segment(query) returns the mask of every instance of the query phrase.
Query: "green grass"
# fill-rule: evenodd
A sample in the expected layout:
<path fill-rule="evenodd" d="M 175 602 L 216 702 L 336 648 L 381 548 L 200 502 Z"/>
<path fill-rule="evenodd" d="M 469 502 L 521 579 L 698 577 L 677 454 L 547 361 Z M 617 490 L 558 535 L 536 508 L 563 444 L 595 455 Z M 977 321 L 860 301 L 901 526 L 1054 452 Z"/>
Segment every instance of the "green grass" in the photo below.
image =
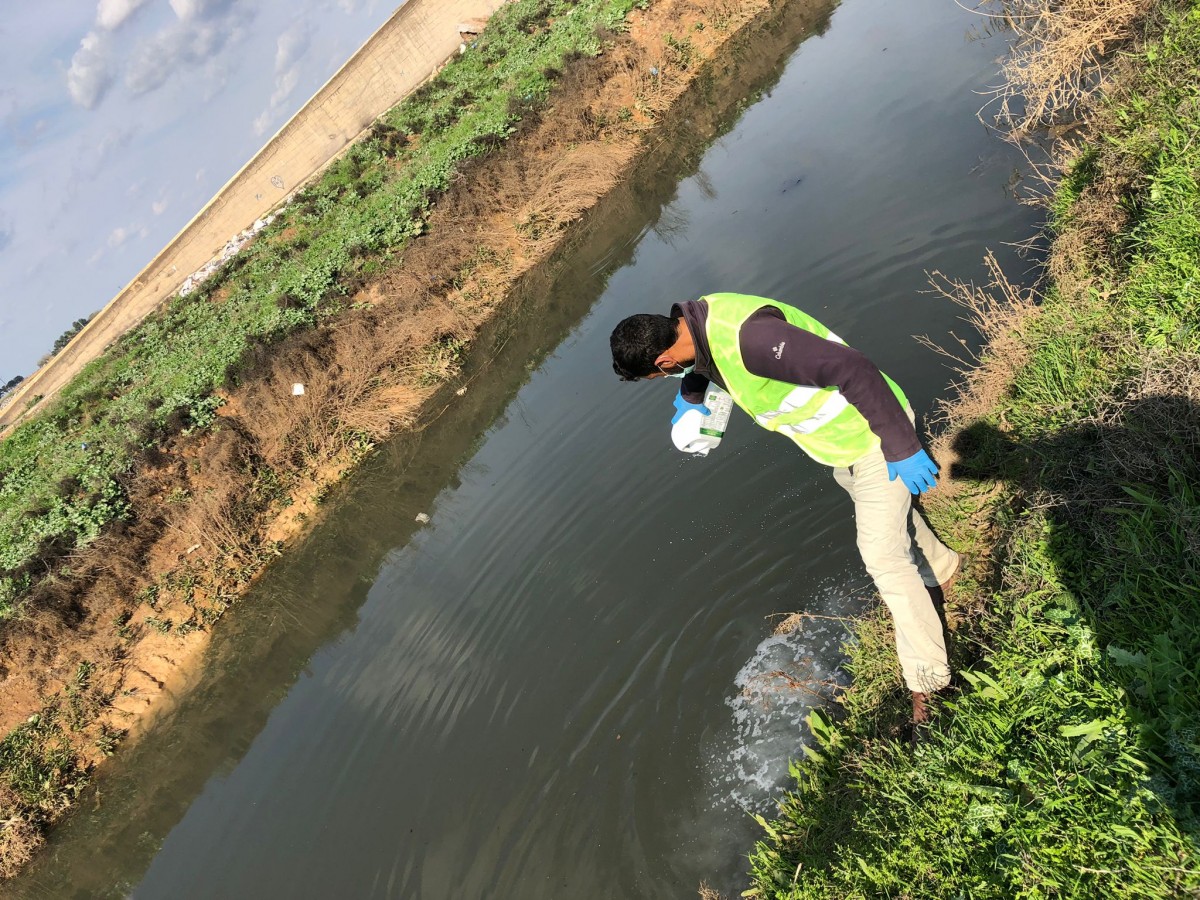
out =
<path fill-rule="evenodd" d="M 867 620 L 851 653 L 857 683 L 837 724 L 816 716 L 817 751 L 792 766 L 797 783 L 751 857 L 755 898 L 901 897 L 1040 898 L 1171 898 L 1200 893 L 1200 549 L 1200 133 L 1200 10 L 1170 16 L 1162 40 L 1146 49 L 1133 83 L 1114 91 L 1106 115 L 1110 125 L 1063 180 L 1051 214 L 1060 239 L 1072 233 L 1092 184 L 1120 172 L 1127 226 L 1070 288 L 1052 285 L 1025 340 L 1031 356 L 994 409 L 956 439 L 967 489 L 929 510 L 937 525 L 996 568 L 995 578 L 960 590 L 959 602 L 982 599 L 984 613 L 960 627 L 954 644 L 963 667 L 961 690 L 946 701 L 935 727 L 914 749 L 879 724 L 900 717 L 905 700 L 890 667 L 879 664 L 886 647 L 886 618 Z"/>
<path fill-rule="evenodd" d="M 8 733 L 0 743 L 0 777 L 22 805 L 21 810 L 9 809 L 7 813 L 41 825 L 51 820 L 76 798 L 89 779 L 79 761 L 80 743 L 88 740 L 89 728 L 99 711 L 108 705 L 111 699 L 92 684 L 92 664 L 84 662 L 79 666 L 75 676 L 62 691 L 47 700 L 42 710 Z M 108 754 L 122 734 L 101 726 L 91 742 L 103 753 Z"/>
<path fill-rule="evenodd" d="M 452 60 L 440 74 L 395 109 L 308 188 L 252 244 L 187 298 L 177 297 L 89 366 L 43 410 L 0 444 L 0 619 L 13 615 L 48 562 L 95 539 L 105 526 L 130 512 L 125 485 L 140 453 L 177 432 L 211 427 L 221 402 L 217 391 L 238 381 L 240 364 L 252 349 L 337 315 L 354 288 L 401 253 L 407 241 L 423 232 L 430 205 L 462 162 L 504 142 L 522 117 L 543 104 L 562 65 L 573 56 L 599 53 L 602 30 L 620 28 L 634 0 L 518 0 L 498 10 L 471 51 Z"/>

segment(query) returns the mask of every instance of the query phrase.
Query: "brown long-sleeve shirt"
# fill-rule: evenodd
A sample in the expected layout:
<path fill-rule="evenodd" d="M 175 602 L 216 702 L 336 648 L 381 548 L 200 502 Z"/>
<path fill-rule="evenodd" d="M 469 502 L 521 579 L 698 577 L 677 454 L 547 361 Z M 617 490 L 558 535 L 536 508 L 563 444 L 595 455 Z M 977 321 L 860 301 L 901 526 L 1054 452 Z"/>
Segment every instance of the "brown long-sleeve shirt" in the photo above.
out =
<path fill-rule="evenodd" d="M 893 463 L 908 458 L 921 450 L 920 441 L 906 413 L 876 366 L 859 351 L 789 324 L 777 308 L 765 305 L 744 321 L 739 334 L 739 347 L 746 369 L 755 375 L 791 384 L 824 388 L 836 388 L 863 415 L 872 431 L 879 437 L 885 459 Z M 709 307 L 703 299 L 674 304 L 669 316 L 683 318 L 691 333 L 696 350 L 695 370 L 683 379 L 680 392 L 688 402 L 701 403 L 710 380 L 725 389 L 726 385 L 714 362 L 707 342 L 706 323 Z"/>

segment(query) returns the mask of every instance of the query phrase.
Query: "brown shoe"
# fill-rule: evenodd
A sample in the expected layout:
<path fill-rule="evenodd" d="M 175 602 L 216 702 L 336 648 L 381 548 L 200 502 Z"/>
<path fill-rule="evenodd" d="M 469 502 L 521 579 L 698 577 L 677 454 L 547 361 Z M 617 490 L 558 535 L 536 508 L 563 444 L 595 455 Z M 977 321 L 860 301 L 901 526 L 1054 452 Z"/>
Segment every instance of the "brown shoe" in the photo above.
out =
<path fill-rule="evenodd" d="M 928 723 L 931 717 L 931 711 L 929 703 L 930 697 L 928 693 L 914 691 L 912 694 L 912 724 L 916 725 L 920 725 Z"/>
<path fill-rule="evenodd" d="M 912 691 L 912 725 L 928 725 L 937 710 L 934 701 L 934 695 L 919 691 Z"/>
<path fill-rule="evenodd" d="M 947 595 L 965 568 L 967 563 L 966 557 L 962 554 L 958 554 L 959 558 L 959 562 L 956 568 L 946 581 L 941 583 L 939 587 L 942 592 L 943 596 Z"/>

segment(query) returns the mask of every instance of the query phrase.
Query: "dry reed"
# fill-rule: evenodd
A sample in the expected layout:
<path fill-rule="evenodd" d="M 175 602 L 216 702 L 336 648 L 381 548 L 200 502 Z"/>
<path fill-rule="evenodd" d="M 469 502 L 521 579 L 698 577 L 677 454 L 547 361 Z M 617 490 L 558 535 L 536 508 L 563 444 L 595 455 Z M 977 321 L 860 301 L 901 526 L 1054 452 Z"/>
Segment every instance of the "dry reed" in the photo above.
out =
<path fill-rule="evenodd" d="M 1029 355 L 1025 329 L 1037 307 L 1037 295 L 1033 289 L 1022 289 L 1007 279 L 993 253 L 989 251 L 985 259 L 989 282 L 982 285 L 950 278 L 936 269 L 928 277 L 932 290 L 965 310 L 963 320 L 982 336 L 986 348 L 975 352 L 964 338 L 951 334 L 959 346 L 952 350 L 924 336 L 917 338 L 922 344 L 951 360 L 960 379 L 953 400 L 939 403 L 937 417 L 946 423 L 970 421 L 995 408 L 997 399 L 1009 386 Z"/>
<path fill-rule="evenodd" d="M 1012 47 L 1001 68 L 1004 83 L 994 90 L 995 121 L 1009 137 L 1020 141 L 1040 128 L 1073 128 L 1085 114 L 1084 107 L 1106 85 L 1106 60 L 1136 37 L 1135 30 L 1155 4 L 1152 0 L 1061 0 L 1051 3 L 1044 0 L 994 0 L 979 7 L 995 22 L 1013 33 Z"/>

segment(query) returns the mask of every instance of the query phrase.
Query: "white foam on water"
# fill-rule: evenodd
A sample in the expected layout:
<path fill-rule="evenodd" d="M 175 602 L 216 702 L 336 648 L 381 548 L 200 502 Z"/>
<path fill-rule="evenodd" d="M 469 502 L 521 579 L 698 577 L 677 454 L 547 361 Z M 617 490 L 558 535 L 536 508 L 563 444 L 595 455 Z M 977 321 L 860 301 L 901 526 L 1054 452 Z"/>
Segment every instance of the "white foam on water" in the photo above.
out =
<path fill-rule="evenodd" d="M 766 637 L 734 678 L 735 692 L 725 700 L 732 713 L 732 728 L 727 740 L 709 759 L 714 768 L 711 781 L 718 787 L 713 805 L 722 808 L 735 808 L 765 815 L 774 812 L 777 799 L 788 782 L 789 761 L 803 757 L 803 746 L 812 739 L 804 719 L 813 708 L 829 704 L 837 692 L 850 681 L 842 666 L 844 658 L 841 648 L 848 635 L 846 624 L 837 619 L 806 617 L 793 632 Z M 836 590 L 845 597 L 845 585 Z"/>

